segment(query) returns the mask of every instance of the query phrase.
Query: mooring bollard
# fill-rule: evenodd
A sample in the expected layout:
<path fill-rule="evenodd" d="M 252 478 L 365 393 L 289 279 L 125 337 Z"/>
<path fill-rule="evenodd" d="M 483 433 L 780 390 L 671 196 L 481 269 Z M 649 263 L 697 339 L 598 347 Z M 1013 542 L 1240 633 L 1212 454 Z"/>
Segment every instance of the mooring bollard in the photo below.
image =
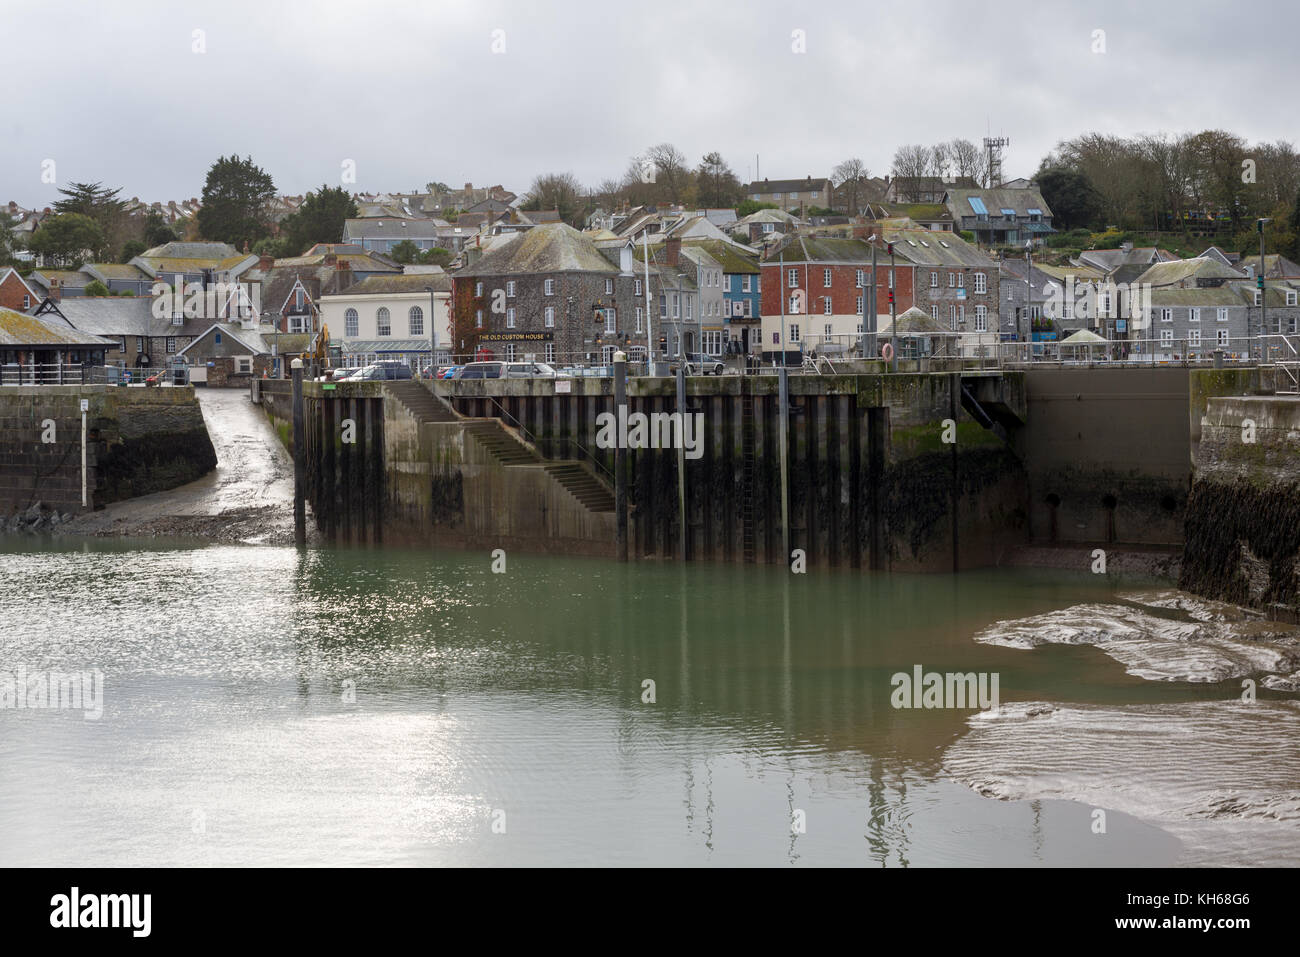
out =
<path fill-rule="evenodd" d="M 305 547 L 306 537 L 304 489 L 305 423 L 303 400 L 303 361 L 296 357 L 292 362 L 293 413 L 294 503 L 295 543 L 298 547 Z"/>
<path fill-rule="evenodd" d="M 628 529 L 626 449 L 626 442 L 620 441 L 615 446 L 615 497 L 616 519 L 616 545 L 619 561 L 624 562 L 628 561 Z M 627 355 L 620 349 L 614 353 L 614 387 L 616 419 L 620 426 L 627 421 L 627 397 L 626 393 L 627 365 Z"/>

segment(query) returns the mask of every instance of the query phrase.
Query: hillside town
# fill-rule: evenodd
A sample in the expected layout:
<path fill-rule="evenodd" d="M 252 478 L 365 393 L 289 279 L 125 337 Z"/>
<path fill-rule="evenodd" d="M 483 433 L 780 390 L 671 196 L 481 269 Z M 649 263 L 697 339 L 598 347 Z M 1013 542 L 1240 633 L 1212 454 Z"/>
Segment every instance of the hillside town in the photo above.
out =
<path fill-rule="evenodd" d="M 1274 219 L 1259 217 L 1260 253 L 1223 240 L 1229 215 L 1209 206 L 1197 213 L 1181 208 L 1178 225 L 1154 237 L 1113 227 L 1097 230 L 1079 226 L 1078 193 L 1062 177 L 1086 178 L 1045 164 L 1044 181 L 1002 178 L 999 140 L 986 140 L 982 151 L 963 140 L 930 153 L 923 148 L 900 148 L 889 176 L 869 177 L 860 161 L 845 161 L 828 176 L 765 178 L 741 185 L 718 154 L 709 154 L 696 174 L 667 143 L 648 152 L 622 185 L 582 194 L 571 176 L 539 176 L 523 194 L 498 185 L 351 194 L 339 187 L 299 196 L 271 195 L 270 178 L 242 160 L 220 160 L 209 174 L 209 210 L 227 201 L 212 187 L 224 164 L 236 173 L 265 177 L 263 201 L 250 213 L 261 226 L 261 239 L 210 238 L 223 230 L 200 199 L 146 203 L 97 184 L 70 184 L 57 206 L 37 210 L 10 201 L 0 267 L 0 374 L 14 381 L 36 381 L 63 366 L 116 366 L 124 370 L 195 369 L 210 386 L 284 375 L 287 361 L 314 357 L 351 368 L 395 360 L 417 376 L 473 360 L 534 360 L 576 371 L 608 369 L 617 350 L 649 372 L 683 357 L 710 357 L 730 372 L 880 354 L 884 347 L 904 358 L 1014 356 L 1018 359 L 1205 360 L 1279 357 L 1300 321 L 1300 267 L 1287 254 L 1293 234 L 1269 235 L 1287 248 L 1266 250 L 1264 224 Z M 691 177 L 691 204 L 675 201 L 665 175 Z M 110 234 L 133 237 L 121 242 L 116 261 L 101 255 L 113 245 Z M 702 205 L 700 198 L 731 200 L 731 205 Z"/>

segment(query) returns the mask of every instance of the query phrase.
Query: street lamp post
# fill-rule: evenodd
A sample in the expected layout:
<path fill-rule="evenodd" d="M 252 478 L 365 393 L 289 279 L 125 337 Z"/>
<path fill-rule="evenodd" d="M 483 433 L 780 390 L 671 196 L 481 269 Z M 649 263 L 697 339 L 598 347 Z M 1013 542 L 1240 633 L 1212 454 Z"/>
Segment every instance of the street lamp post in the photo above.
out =
<path fill-rule="evenodd" d="M 437 366 L 437 345 L 436 304 L 433 286 L 426 286 L 425 290 L 429 293 L 430 307 L 430 369 L 436 372 Z"/>
<path fill-rule="evenodd" d="M 1028 325 L 1028 339 L 1032 341 L 1032 313 L 1031 309 L 1032 295 L 1032 282 L 1031 278 L 1032 266 L 1032 240 L 1026 240 L 1025 246 L 1026 268 L 1026 299 L 1024 315 Z M 1021 329 L 1017 327 L 1017 338 L 1021 338 Z"/>
<path fill-rule="evenodd" d="M 278 352 L 278 338 L 279 332 L 278 323 L 274 323 L 273 342 L 272 354 L 273 360 L 273 367 L 275 371 L 275 378 L 282 378 L 282 373 Z M 263 311 L 262 318 L 267 322 L 271 322 L 273 314 L 269 311 Z"/>
<path fill-rule="evenodd" d="M 1261 308 L 1261 315 L 1260 336 L 1267 334 L 1266 310 L 1266 290 L 1264 281 L 1265 273 L 1265 250 L 1264 225 L 1272 218 L 1258 218 L 1257 227 L 1259 233 L 1260 251 L 1260 258 L 1259 271 L 1257 277 L 1257 287 L 1259 291 Z M 1264 358 L 1262 348 L 1260 358 Z"/>

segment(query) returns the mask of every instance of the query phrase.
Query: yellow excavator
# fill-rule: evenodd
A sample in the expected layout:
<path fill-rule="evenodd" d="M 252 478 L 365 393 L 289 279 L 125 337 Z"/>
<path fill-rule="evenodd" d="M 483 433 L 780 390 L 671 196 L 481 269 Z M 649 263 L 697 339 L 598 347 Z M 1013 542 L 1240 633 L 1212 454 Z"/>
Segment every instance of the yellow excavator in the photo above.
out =
<path fill-rule="evenodd" d="M 322 324 L 321 329 L 314 341 L 308 357 L 311 365 L 311 378 L 328 375 L 331 370 L 337 368 L 341 359 L 341 347 L 331 347 L 328 325 Z"/>

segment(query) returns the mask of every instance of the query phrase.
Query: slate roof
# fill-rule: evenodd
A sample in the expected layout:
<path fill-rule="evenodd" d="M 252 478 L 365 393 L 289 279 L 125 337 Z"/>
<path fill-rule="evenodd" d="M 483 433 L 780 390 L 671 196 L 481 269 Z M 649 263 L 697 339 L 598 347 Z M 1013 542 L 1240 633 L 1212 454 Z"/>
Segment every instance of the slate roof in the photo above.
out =
<path fill-rule="evenodd" d="M 348 287 L 339 294 L 350 296 L 425 293 L 427 287 L 431 287 L 437 292 L 451 292 L 451 278 L 444 270 L 437 273 L 423 273 L 368 277 Z"/>
<path fill-rule="evenodd" d="M 1154 264 L 1137 277 L 1137 282 L 1154 286 L 1165 286 L 1202 279 L 1240 279 L 1244 274 L 1211 258 L 1195 258 Z"/>
<path fill-rule="evenodd" d="M 886 241 L 894 243 L 895 255 L 918 265 L 936 265 L 969 267 L 997 270 L 997 264 L 975 246 L 966 242 L 956 235 L 944 232 L 935 232 L 921 228 L 885 229 L 881 230 Z"/>
<path fill-rule="evenodd" d="M 822 177 L 815 178 L 807 177 L 803 179 L 769 180 L 758 181 L 745 185 L 744 190 L 745 195 L 762 194 L 769 194 L 777 192 L 786 193 L 793 191 L 819 191 L 832 184 L 829 179 Z"/>
<path fill-rule="evenodd" d="M 1276 254 L 1266 254 L 1264 258 L 1266 269 L 1264 278 L 1300 278 L 1300 266 L 1283 256 Z M 1248 266 L 1253 269 L 1253 275 L 1259 276 L 1259 268 L 1260 258 L 1257 254 L 1253 256 L 1243 256 L 1237 264 L 1238 267 L 1243 269 Z"/>
<path fill-rule="evenodd" d="M 82 288 L 91 281 L 92 277 L 78 270 L 39 269 L 30 273 L 28 279 L 48 291 L 51 287 L 53 279 L 57 279 L 62 287 L 69 288 Z"/>
<path fill-rule="evenodd" d="M 11 348 L 21 348 L 31 346 L 72 348 L 77 347 L 98 347 L 117 346 L 116 342 L 74 328 L 52 317 L 30 315 L 0 306 L 0 347 Z"/>
<path fill-rule="evenodd" d="M 1028 209 L 1038 209 L 1046 220 L 1053 215 L 1038 189 L 1003 189 L 949 188 L 945 194 L 945 203 L 956 219 L 976 215 L 969 201 L 972 197 L 982 201 L 988 213 L 990 220 L 996 222 L 1003 209 L 1013 209 L 1018 217 L 1029 216 Z"/>
<path fill-rule="evenodd" d="M 436 238 L 439 227 L 435 221 L 428 219 L 419 219 L 384 217 L 345 220 L 344 235 L 355 240 L 365 239 L 420 240 L 431 240 Z"/>
<path fill-rule="evenodd" d="M 474 263 L 458 272 L 457 276 L 502 275 L 536 273 L 571 272 L 619 273 L 618 267 L 603 257 L 590 238 L 567 224 L 542 224 L 522 233 L 513 234 L 506 242 L 496 243 Z"/>
<path fill-rule="evenodd" d="M 84 332 L 100 335 L 118 336 L 122 335 L 137 336 L 176 335 L 175 331 L 155 332 L 155 328 L 178 329 L 165 319 L 154 319 L 152 312 L 152 297 L 71 297 L 49 305 L 72 326 Z M 47 314 L 56 319 L 56 313 Z"/>
<path fill-rule="evenodd" d="M 105 279 L 134 280 L 141 280 L 150 279 L 149 275 L 135 265 L 130 263 L 124 264 L 96 263 L 83 265 L 83 271 L 89 270 Z"/>
<path fill-rule="evenodd" d="M 1153 307 L 1165 306 L 1218 307 L 1237 307 L 1247 304 L 1238 290 L 1225 285 L 1221 287 L 1202 287 L 1188 288 L 1170 287 L 1154 288 L 1150 290 L 1150 302 Z"/>

